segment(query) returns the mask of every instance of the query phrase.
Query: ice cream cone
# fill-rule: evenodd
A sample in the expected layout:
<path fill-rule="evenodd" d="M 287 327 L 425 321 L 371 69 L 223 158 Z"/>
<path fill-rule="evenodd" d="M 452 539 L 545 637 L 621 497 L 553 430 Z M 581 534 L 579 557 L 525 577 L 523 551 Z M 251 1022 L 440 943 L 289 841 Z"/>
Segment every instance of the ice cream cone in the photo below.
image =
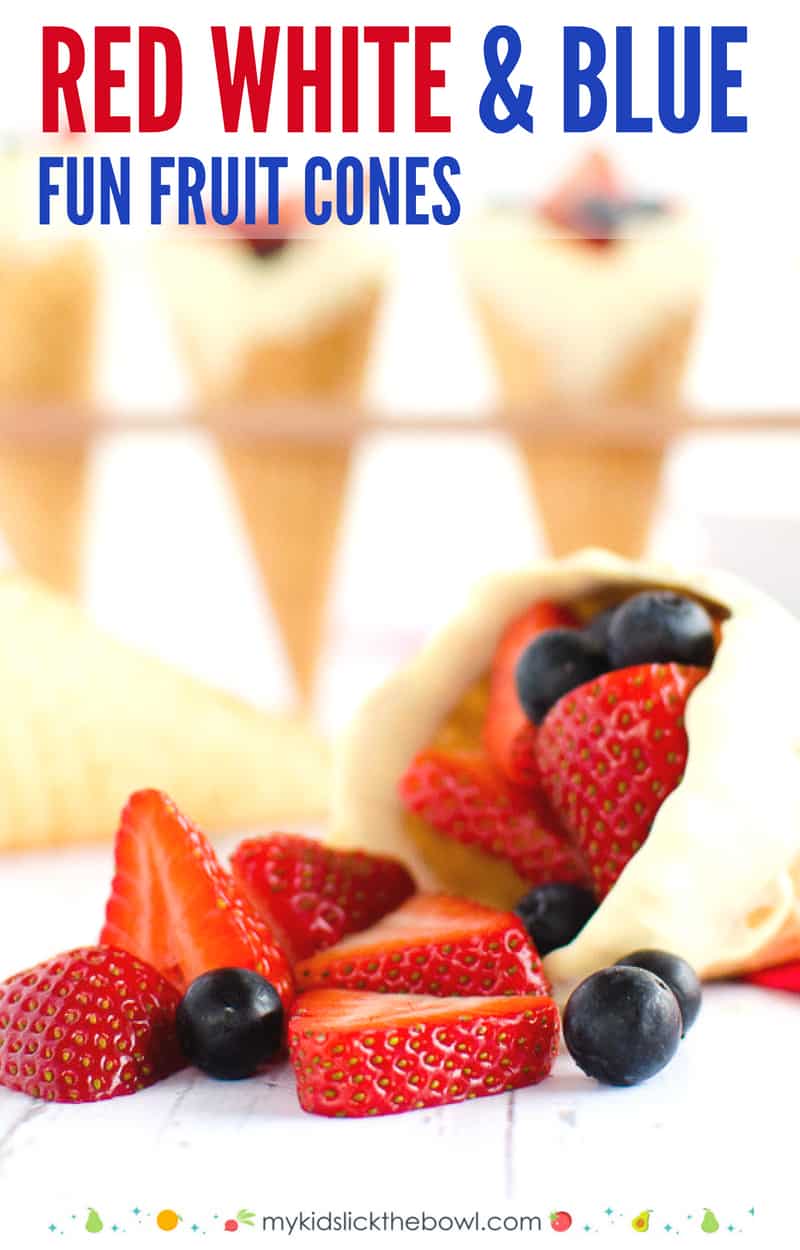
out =
<path fill-rule="evenodd" d="M 248 831 L 276 822 L 319 819 L 327 806 L 328 756 L 323 742 L 297 717 L 269 715 L 110 639 L 90 625 L 68 600 L 17 574 L 0 578 L 0 700 L 9 711 L 0 724 L 0 848 L 58 844 L 112 837 L 122 805 L 131 791 L 148 785 L 164 789 L 200 826 L 211 832 Z"/>
<path fill-rule="evenodd" d="M 49 409 L 83 404 L 89 396 L 96 299 L 96 273 L 90 249 L 78 243 L 38 252 L 31 246 L 18 253 L 10 247 L 0 248 L 0 408 L 21 423 L 19 414 L 30 408 L 32 421 Z M 50 438 L 45 430 L 35 430 L 24 442 L 0 431 L 0 525 L 21 567 L 60 590 L 75 594 L 79 586 L 89 445 L 86 437 Z"/>
<path fill-rule="evenodd" d="M 556 556 L 563 556 L 586 545 L 589 541 L 633 559 L 645 550 L 654 507 L 657 503 L 666 448 L 662 445 L 636 447 L 582 445 L 578 443 L 531 439 L 520 442 L 519 449 L 526 469 L 549 549 Z"/>
<path fill-rule="evenodd" d="M 34 577 L 67 594 L 77 594 L 80 585 L 82 546 L 88 460 L 87 440 L 72 442 L 19 442 L 0 439 L 0 527 L 20 566 Z"/>
<path fill-rule="evenodd" d="M 348 447 L 326 444 L 261 441 L 257 443 L 220 438 L 220 450 L 243 517 L 257 564 L 282 636 L 299 690 L 306 700 L 312 693 L 324 628 L 330 578 L 350 468 L 351 451 Z"/>
<path fill-rule="evenodd" d="M 662 472 L 670 441 L 670 428 L 663 431 L 664 438 L 644 443 L 604 443 L 591 438 L 592 411 L 597 403 L 641 410 L 643 423 L 648 419 L 647 409 L 658 409 L 660 421 L 672 411 L 677 429 L 679 418 L 679 395 L 695 318 L 683 313 L 629 358 L 586 405 L 586 430 L 576 429 L 569 438 L 536 437 L 534 412 L 531 416 L 532 436 L 516 441 L 526 469 L 550 549 L 558 557 L 592 542 L 633 558 L 643 553 L 658 498 Z M 483 320 L 500 372 L 505 396 L 510 404 L 525 408 L 564 401 L 548 372 L 545 355 L 526 344 L 487 302 L 483 309 Z"/>
<path fill-rule="evenodd" d="M 351 464 L 352 448 L 346 444 L 286 441 L 269 438 L 268 411 L 264 417 L 264 435 L 245 439 L 215 431 L 215 438 L 240 510 L 265 589 L 278 623 L 299 692 L 306 702 L 312 696 L 324 626 L 330 579 Z M 355 403 L 361 389 L 379 297 L 375 287 L 351 307 L 301 337 L 264 340 L 251 346 L 243 358 L 240 370 L 226 385 L 225 399 L 250 407 L 313 399 Z"/>
<path fill-rule="evenodd" d="M 159 278 L 206 423 L 227 472 L 268 595 L 280 627 L 299 690 L 306 700 L 312 692 L 339 519 L 342 511 L 351 453 L 347 437 L 337 443 L 335 430 L 310 443 L 284 438 L 288 406 L 356 405 L 359 397 L 384 283 L 385 259 L 370 241 L 336 227 L 314 239 L 292 239 L 262 255 L 245 238 L 172 240 L 159 251 Z"/>

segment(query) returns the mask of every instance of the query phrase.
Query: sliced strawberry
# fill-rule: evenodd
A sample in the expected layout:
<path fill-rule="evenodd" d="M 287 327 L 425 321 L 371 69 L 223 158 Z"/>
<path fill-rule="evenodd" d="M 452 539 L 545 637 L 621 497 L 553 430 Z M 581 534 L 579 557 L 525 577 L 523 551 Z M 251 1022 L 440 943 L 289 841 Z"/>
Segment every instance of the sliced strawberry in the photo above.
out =
<path fill-rule="evenodd" d="M 286 834 L 275 834 L 242 842 L 231 857 L 232 870 L 237 885 L 270 927 L 281 937 L 284 948 L 295 960 L 307 957 L 340 941 L 343 937 L 369 927 L 414 894 L 414 882 L 406 868 L 396 860 L 359 851 L 343 851 L 324 846 L 317 840 Z"/>
<path fill-rule="evenodd" d="M 134 793 L 123 812 L 114 851 L 116 870 L 100 942 L 124 948 L 155 966 L 181 991 L 200 974 L 211 969 L 234 966 L 258 971 L 273 984 L 288 1009 L 293 995 L 292 974 L 286 958 L 266 926 L 222 868 L 207 837 L 182 815 L 167 796 L 153 789 Z"/>
<path fill-rule="evenodd" d="M 514 783 L 529 788 L 537 788 L 539 777 L 535 753 L 536 728 L 522 709 L 517 693 L 516 670 L 520 657 L 530 643 L 546 629 L 577 627 L 578 621 L 568 610 L 550 602 L 540 602 L 511 623 L 504 633 L 496 650 L 492 666 L 489 701 L 484 731 L 484 743 L 490 758 L 505 777 Z"/>
<path fill-rule="evenodd" d="M 400 782 L 400 798 L 407 810 L 419 815 L 437 832 L 460 842 L 478 847 L 487 854 L 509 861 L 520 877 L 535 886 L 555 881 L 585 883 L 588 879 L 587 869 L 581 857 L 562 832 L 542 796 L 530 793 L 508 783 L 480 751 L 449 752 L 429 750 L 417 756 Z"/>
<path fill-rule="evenodd" d="M 768 988 L 800 993 L 800 962 L 793 962 L 747 974 L 744 979 L 749 982 Z"/>
<path fill-rule="evenodd" d="M 107 947 L 88 947 L 69 951 L 12 977 L 0 985 L 0 1084 L 37 1098 L 59 1102 L 93 1102 L 133 1093 L 175 1072 L 184 1064 L 177 1041 L 175 1017 L 180 995 L 157 971 L 124 950 Z"/>
<path fill-rule="evenodd" d="M 339 1117 L 374 1116 L 451 1103 L 534 1084 L 548 1076 L 559 1046 L 559 1013 L 552 999 L 539 996 L 446 999 L 426 996 L 370 994 L 335 990 L 317 990 L 301 996 L 289 1025 L 289 1045 L 301 1105 L 306 1112 Z"/>
<path fill-rule="evenodd" d="M 603 898 L 648 835 L 661 804 L 681 782 L 689 750 L 683 717 L 688 697 L 709 670 L 694 667 L 652 664 L 614 671 L 570 692 L 551 709 L 538 731 L 537 750 L 543 788 L 564 825 L 576 839 L 591 868 L 598 897 Z"/>
<path fill-rule="evenodd" d="M 322 987 L 442 996 L 497 996 L 505 994 L 550 993 L 538 954 L 517 916 L 447 895 L 417 895 L 370 929 L 308 959 L 297 967 L 298 989 Z"/>

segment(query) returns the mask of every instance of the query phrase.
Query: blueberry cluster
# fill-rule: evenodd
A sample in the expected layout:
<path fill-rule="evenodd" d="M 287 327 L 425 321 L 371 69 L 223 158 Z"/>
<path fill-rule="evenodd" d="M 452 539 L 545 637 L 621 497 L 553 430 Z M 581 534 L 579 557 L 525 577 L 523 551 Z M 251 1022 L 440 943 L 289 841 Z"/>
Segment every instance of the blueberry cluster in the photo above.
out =
<path fill-rule="evenodd" d="M 618 606 L 600 613 L 582 630 L 561 628 L 544 631 L 524 651 L 517 664 L 516 683 L 519 700 L 526 714 L 535 725 L 541 724 L 550 709 L 567 693 L 609 671 L 650 663 L 676 663 L 706 668 L 711 665 L 714 654 L 713 623 L 707 610 L 695 600 L 671 591 L 647 591 L 632 596 Z"/>
<path fill-rule="evenodd" d="M 593 974 L 577 986 L 568 1000 L 563 1017 L 564 1042 L 575 1062 L 589 1076 L 605 1084 L 631 1086 L 648 1079 L 664 1068 L 673 1057 L 682 1038 L 697 1018 L 701 1003 L 701 988 L 697 975 L 688 963 L 677 955 L 655 950 L 639 950 L 610 967 Z"/>

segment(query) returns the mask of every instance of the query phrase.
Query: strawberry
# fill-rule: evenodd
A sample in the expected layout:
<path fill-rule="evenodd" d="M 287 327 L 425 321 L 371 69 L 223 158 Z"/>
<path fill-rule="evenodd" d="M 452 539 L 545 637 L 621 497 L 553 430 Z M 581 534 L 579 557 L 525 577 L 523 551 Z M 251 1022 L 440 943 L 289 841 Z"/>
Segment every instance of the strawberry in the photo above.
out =
<path fill-rule="evenodd" d="M 541 996 L 451 999 L 408 995 L 381 995 L 333 990 L 317 990 L 301 996 L 289 1024 L 289 1052 L 295 1070 L 300 1104 L 306 1112 L 338 1117 L 365 1117 L 446 1104 L 535 1084 L 549 1074 L 559 1046 L 559 1013 L 552 999 Z"/>
<path fill-rule="evenodd" d="M 446 996 L 499 996 L 505 994 L 550 993 L 538 954 L 517 916 L 447 895 L 418 895 L 364 933 L 356 935 L 300 964 L 297 971 L 299 989 L 332 986 L 347 989 Z"/>
<path fill-rule="evenodd" d="M 133 794 L 124 810 L 116 839 L 114 876 L 101 943 L 121 947 L 149 962 L 182 991 L 202 972 L 222 967 L 239 967 L 257 971 L 272 983 L 287 1008 L 293 996 L 292 974 L 286 958 L 265 924 L 238 891 L 229 875 L 223 870 L 207 837 L 180 813 L 172 801 L 160 791 L 146 790 Z"/>
<path fill-rule="evenodd" d="M 231 857 L 232 871 L 240 891 L 282 940 L 282 945 L 296 959 L 303 959 L 338 942 L 347 935 L 365 929 L 405 901 L 415 891 L 414 881 L 404 866 L 396 860 L 359 851 L 344 851 L 326 847 L 316 840 L 287 834 L 275 834 L 242 842 Z"/>
<path fill-rule="evenodd" d="M 577 627 L 578 622 L 567 609 L 545 601 L 535 605 L 509 625 L 498 644 L 492 666 L 488 709 L 484 729 L 484 743 L 490 758 L 505 777 L 513 783 L 529 788 L 536 788 L 539 778 L 535 752 L 536 728 L 522 709 L 517 693 L 516 670 L 519 659 L 529 644 L 542 632 L 555 628 Z"/>
<path fill-rule="evenodd" d="M 747 974 L 744 979 L 749 982 L 763 987 L 800 993 L 800 962 L 791 962 L 782 965 Z"/>
<path fill-rule="evenodd" d="M 689 695 L 709 670 L 672 664 L 649 664 L 611 672 L 570 692 L 551 709 L 539 729 L 537 749 L 543 788 L 560 820 L 576 840 L 591 867 L 597 898 L 603 898 L 647 837 L 660 806 L 681 781 L 689 751 L 683 715 Z"/>
<path fill-rule="evenodd" d="M 107 947 L 86 947 L 70 951 L 13 976 L 0 985 L 0 1084 L 38 1098 L 59 1102 L 93 1102 L 133 1093 L 173 1073 L 183 1066 L 175 1028 L 175 1015 L 180 995 L 159 973 L 124 950 Z"/>
<path fill-rule="evenodd" d="M 602 213 L 597 220 L 598 209 L 624 204 L 627 200 L 621 180 L 607 156 L 601 152 L 589 152 L 580 162 L 549 198 L 542 203 L 540 211 L 555 227 L 577 233 L 591 243 L 605 243 L 609 240 Z"/>
<path fill-rule="evenodd" d="M 418 754 L 400 783 L 400 797 L 406 809 L 422 817 L 436 832 L 460 842 L 478 847 L 487 854 L 508 860 L 520 877 L 536 886 L 554 881 L 585 883 L 589 877 L 581 857 L 562 833 L 542 796 L 528 793 L 506 781 L 480 751 L 449 752 L 430 750 Z"/>

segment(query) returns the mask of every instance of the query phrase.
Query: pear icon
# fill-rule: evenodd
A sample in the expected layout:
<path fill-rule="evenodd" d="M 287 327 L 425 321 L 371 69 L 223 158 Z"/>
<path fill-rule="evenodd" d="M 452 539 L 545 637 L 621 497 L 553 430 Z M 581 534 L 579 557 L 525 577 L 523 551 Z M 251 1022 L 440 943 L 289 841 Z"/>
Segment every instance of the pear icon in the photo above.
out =
<path fill-rule="evenodd" d="M 713 1212 L 709 1208 L 704 1208 L 704 1217 L 701 1226 L 702 1231 L 706 1233 L 716 1233 L 719 1229 L 719 1223 Z"/>
<path fill-rule="evenodd" d="M 649 1229 L 649 1217 L 652 1212 L 652 1208 L 644 1210 L 631 1221 L 631 1225 L 635 1232 L 647 1232 Z"/>
<path fill-rule="evenodd" d="M 98 1233 L 102 1231 L 104 1226 L 102 1221 L 98 1213 L 94 1208 L 90 1208 L 85 1226 L 86 1231 L 90 1233 Z"/>

